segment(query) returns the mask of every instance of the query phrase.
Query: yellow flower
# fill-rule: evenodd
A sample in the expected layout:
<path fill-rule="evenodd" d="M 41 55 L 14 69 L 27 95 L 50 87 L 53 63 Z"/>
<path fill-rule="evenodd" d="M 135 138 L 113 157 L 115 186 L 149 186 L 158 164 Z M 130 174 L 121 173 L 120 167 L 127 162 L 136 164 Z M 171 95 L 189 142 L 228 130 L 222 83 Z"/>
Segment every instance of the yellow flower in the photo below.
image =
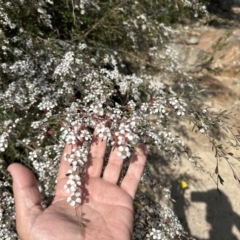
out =
<path fill-rule="evenodd" d="M 181 188 L 184 189 L 188 188 L 188 185 L 186 181 L 182 180 L 181 183 Z"/>

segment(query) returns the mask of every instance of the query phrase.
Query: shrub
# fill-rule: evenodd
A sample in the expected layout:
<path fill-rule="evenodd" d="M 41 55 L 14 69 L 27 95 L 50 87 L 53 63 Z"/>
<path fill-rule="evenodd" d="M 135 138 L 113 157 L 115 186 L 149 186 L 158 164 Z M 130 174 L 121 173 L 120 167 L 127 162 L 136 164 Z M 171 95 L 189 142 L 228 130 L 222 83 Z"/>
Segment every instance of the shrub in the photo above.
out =
<path fill-rule="evenodd" d="M 72 173 L 77 172 L 77 166 L 83 166 L 86 160 L 87 151 L 95 125 L 100 136 L 108 139 L 109 146 L 120 145 L 120 153 L 127 163 L 130 152 L 140 141 L 145 143 L 153 154 L 159 151 L 168 159 L 179 160 L 184 153 L 197 168 L 204 169 L 173 129 L 173 125 L 182 121 L 189 120 L 197 130 L 209 138 L 219 158 L 226 151 L 212 133 L 212 129 L 224 123 L 225 112 L 214 114 L 194 101 L 196 92 L 190 77 L 181 71 L 171 49 L 159 57 L 156 50 L 165 48 L 169 38 L 175 30 L 170 25 L 182 18 L 203 15 L 206 9 L 196 1 L 192 4 L 188 1 L 166 0 L 144 1 L 106 1 L 82 0 L 78 1 L 26 0 L 17 0 L 10 2 L 0 0 L 0 40 L 2 51 L 0 57 L 0 82 L 1 86 L 0 99 L 0 158 L 1 218 L 0 233 L 1 239 L 17 239 L 14 223 L 14 202 L 11 189 L 11 181 L 5 169 L 11 162 L 20 162 L 31 168 L 35 172 L 40 184 L 40 188 L 44 194 L 43 204 L 48 205 L 52 198 L 59 161 L 64 145 L 77 143 L 81 137 L 85 143 L 66 157 L 72 166 Z M 139 190 L 135 203 L 136 209 L 134 239 L 175 239 L 184 235 L 182 226 L 172 211 L 166 206 L 157 204 Z M 159 79 L 155 79 L 151 73 L 152 68 L 157 69 L 165 79 L 178 79 L 177 84 L 189 86 L 190 91 L 178 90 L 174 91 L 170 81 L 166 85 Z M 157 67 L 152 65 L 151 58 L 160 57 L 162 65 Z M 147 167 L 143 179 L 144 184 L 151 177 Z M 163 195 L 170 196 L 168 190 L 163 187 Z M 73 194 L 78 191 L 75 187 Z"/>

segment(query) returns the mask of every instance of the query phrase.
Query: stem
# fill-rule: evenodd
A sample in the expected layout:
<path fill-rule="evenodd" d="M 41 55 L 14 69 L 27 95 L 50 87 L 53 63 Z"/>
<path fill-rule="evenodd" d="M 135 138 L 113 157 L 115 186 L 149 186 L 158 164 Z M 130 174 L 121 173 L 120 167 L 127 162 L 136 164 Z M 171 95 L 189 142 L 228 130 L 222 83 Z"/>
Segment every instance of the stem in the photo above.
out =
<path fill-rule="evenodd" d="M 103 17 L 88 30 L 84 35 L 84 37 L 87 37 L 89 34 L 90 33 L 102 23 L 110 14 L 111 13 L 117 8 L 125 2 L 126 1 L 120 1 L 117 5 L 108 11 Z"/>

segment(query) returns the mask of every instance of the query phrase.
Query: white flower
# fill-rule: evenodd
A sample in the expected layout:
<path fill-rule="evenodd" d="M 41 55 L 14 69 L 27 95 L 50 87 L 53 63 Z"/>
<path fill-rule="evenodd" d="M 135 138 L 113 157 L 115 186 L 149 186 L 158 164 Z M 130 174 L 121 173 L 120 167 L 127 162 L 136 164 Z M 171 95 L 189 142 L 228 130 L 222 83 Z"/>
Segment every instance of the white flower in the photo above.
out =
<path fill-rule="evenodd" d="M 118 136 L 117 139 L 118 140 L 117 144 L 120 145 L 124 144 L 125 142 L 125 138 L 122 136 Z"/>
<path fill-rule="evenodd" d="M 146 103 L 144 103 L 141 105 L 141 109 L 143 112 L 147 112 L 147 111 L 149 107 L 150 106 Z"/>
<path fill-rule="evenodd" d="M 68 160 L 71 158 L 71 154 L 69 153 L 64 153 L 63 155 L 63 159 L 66 161 L 72 162 L 70 161 L 72 160 Z"/>
<path fill-rule="evenodd" d="M 161 235 L 162 235 L 160 231 L 161 230 L 158 230 L 154 228 L 153 227 L 150 233 L 150 236 L 152 236 L 152 239 L 161 239 Z"/>
<path fill-rule="evenodd" d="M 43 101 L 38 104 L 38 108 L 41 110 L 48 110 L 48 111 L 52 109 L 56 106 L 57 106 L 57 102 L 53 99 L 50 99 L 46 97 L 41 100 Z"/>
<path fill-rule="evenodd" d="M 85 140 L 90 140 L 91 139 L 91 135 L 90 135 L 89 131 L 85 130 L 82 130 L 79 137 L 78 136 L 79 139 L 83 138 Z"/>
<path fill-rule="evenodd" d="M 40 125 L 40 121 L 34 121 L 33 123 L 32 121 L 31 127 L 35 129 L 37 129 Z"/>
<path fill-rule="evenodd" d="M 123 81 L 119 83 L 119 85 L 120 89 L 119 89 L 122 95 L 124 95 L 129 88 L 129 82 L 125 80 L 123 80 Z"/>
<path fill-rule="evenodd" d="M 80 192 L 76 192 L 72 193 L 70 197 L 67 198 L 67 202 L 70 203 L 71 206 L 74 207 L 78 204 L 79 204 L 81 203 Z"/>
<path fill-rule="evenodd" d="M 96 115 L 103 116 L 104 115 L 104 111 L 101 103 L 97 104 L 93 104 L 90 106 L 90 110 L 94 112 L 92 113 L 98 114 Z"/>
<path fill-rule="evenodd" d="M 71 65 L 74 60 L 74 53 L 70 51 L 71 52 L 67 52 L 63 58 L 61 63 L 56 67 L 53 75 L 54 75 L 55 78 L 57 75 L 61 76 L 65 76 L 67 74 L 71 71 Z"/>
<path fill-rule="evenodd" d="M 136 117 L 133 117 L 131 120 L 130 125 L 133 130 L 136 126 L 137 121 Z"/>
<path fill-rule="evenodd" d="M 130 132 L 126 134 L 126 138 L 133 144 L 136 144 L 138 142 L 139 138 L 137 135 L 131 132 Z"/>
<path fill-rule="evenodd" d="M 70 193 L 68 192 L 75 192 L 77 189 L 77 185 L 74 180 L 71 179 L 70 178 L 64 186 L 64 190 L 65 188 L 66 192 Z"/>
<path fill-rule="evenodd" d="M 83 50 L 87 48 L 87 45 L 84 43 L 80 43 L 78 47 L 79 47 L 80 50 Z"/>
<path fill-rule="evenodd" d="M 105 125 L 101 123 L 102 124 L 98 124 L 96 127 L 97 134 L 98 133 L 100 133 L 105 130 Z"/>
<path fill-rule="evenodd" d="M 132 141 L 134 138 L 134 134 L 132 133 L 127 133 L 126 136 L 128 140 Z"/>
<path fill-rule="evenodd" d="M 78 165 L 83 166 L 84 164 L 87 160 L 87 155 L 88 153 L 86 149 L 82 147 L 82 148 L 77 149 L 73 154 L 74 156 L 73 155 L 73 160 L 76 162 L 75 165 L 77 164 Z M 73 161 L 72 163 L 74 164 Z"/>
<path fill-rule="evenodd" d="M 29 159 L 33 160 L 33 159 L 37 158 L 37 152 L 36 151 L 33 151 L 29 152 Z"/>
<path fill-rule="evenodd" d="M 133 111 L 135 109 L 136 105 L 136 103 L 132 100 L 128 102 L 127 104 Z"/>
<path fill-rule="evenodd" d="M 121 156 L 124 160 L 125 158 L 130 156 L 130 152 L 128 147 L 126 146 L 119 146 L 118 151 L 119 149 L 118 156 Z"/>
<path fill-rule="evenodd" d="M 96 129 L 97 133 L 98 133 L 98 137 L 103 139 L 104 140 L 110 139 L 109 140 L 112 138 L 111 134 L 110 129 L 102 124 L 99 124 Z"/>
<path fill-rule="evenodd" d="M 71 133 L 67 135 L 65 141 L 66 139 L 66 143 L 69 144 L 76 144 L 76 136 L 72 133 Z"/>
<path fill-rule="evenodd" d="M 125 134 L 125 132 L 129 132 L 130 130 L 129 125 L 125 124 L 126 123 L 121 123 L 119 127 L 119 131 L 121 134 Z"/>

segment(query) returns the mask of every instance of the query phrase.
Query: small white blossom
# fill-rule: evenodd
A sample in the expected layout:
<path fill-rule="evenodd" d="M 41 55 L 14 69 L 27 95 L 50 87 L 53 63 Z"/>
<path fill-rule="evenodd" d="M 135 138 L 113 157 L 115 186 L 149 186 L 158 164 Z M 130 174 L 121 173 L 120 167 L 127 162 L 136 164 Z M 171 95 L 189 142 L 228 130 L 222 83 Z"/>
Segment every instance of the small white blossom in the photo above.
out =
<path fill-rule="evenodd" d="M 80 192 L 75 192 L 73 193 L 72 193 L 70 197 L 67 198 L 67 202 L 70 203 L 71 206 L 74 207 L 78 204 L 82 203 L 81 202 L 80 194 L 81 196 Z"/>
<path fill-rule="evenodd" d="M 81 138 L 87 141 L 91 139 L 91 135 L 89 131 L 85 130 L 81 130 L 80 134 L 78 138 L 78 139 L 82 139 Z"/>
<path fill-rule="evenodd" d="M 104 112 L 103 107 L 101 103 L 97 104 L 93 104 L 90 106 L 90 110 L 94 113 L 100 116 L 103 116 Z"/>
<path fill-rule="evenodd" d="M 111 140 L 112 136 L 111 135 L 110 129 L 102 124 L 98 124 L 100 125 L 97 125 L 96 130 L 98 134 L 98 137 L 102 138 L 104 140 Z"/>
<path fill-rule="evenodd" d="M 119 152 L 118 150 L 118 156 L 121 156 L 124 160 L 125 158 L 130 156 L 130 151 L 128 147 L 126 146 L 119 146 L 118 148 Z"/>
<path fill-rule="evenodd" d="M 64 188 L 68 194 L 70 192 L 75 192 L 76 191 L 78 186 L 77 185 L 73 179 L 69 179 L 65 185 L 64 184 Z"/>
<path fill-rule="evenodd" d="M 66 140 L 65 138 L 67 144 L 74 144 L 72 145 L 76 144 L 77 140 L 76 136 L 72 133 L 70 133 L 66 136 Z"/>
<path fill-rule="evenodd" d="M 153 228 L 152 229 L 150 233 L 150 237 L 151 235 L 152 239 L 159 239 L 160 240 L 162 235 L 160 230 Z"/>

